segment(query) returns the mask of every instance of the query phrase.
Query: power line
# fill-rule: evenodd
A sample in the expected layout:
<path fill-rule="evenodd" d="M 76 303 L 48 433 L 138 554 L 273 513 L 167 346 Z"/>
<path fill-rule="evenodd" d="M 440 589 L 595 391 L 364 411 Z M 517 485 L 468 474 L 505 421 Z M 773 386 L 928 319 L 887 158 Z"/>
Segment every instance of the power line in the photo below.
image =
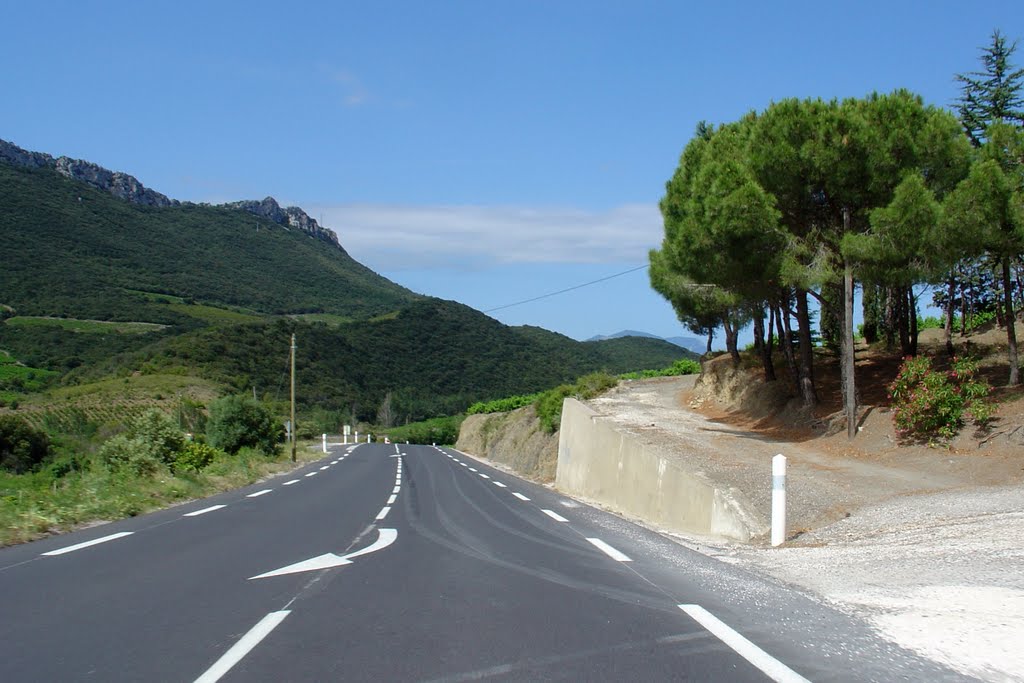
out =
<path fill-rule="evenodd" d="M 488 313 L 540 300 L 579 289 L 585 287 L 615 278 L 647 268 L 649 264 L 645 264 L 622 272 L 571 287 L 532 298 L 512 303 L 489 309 L 482 311 Z"/>

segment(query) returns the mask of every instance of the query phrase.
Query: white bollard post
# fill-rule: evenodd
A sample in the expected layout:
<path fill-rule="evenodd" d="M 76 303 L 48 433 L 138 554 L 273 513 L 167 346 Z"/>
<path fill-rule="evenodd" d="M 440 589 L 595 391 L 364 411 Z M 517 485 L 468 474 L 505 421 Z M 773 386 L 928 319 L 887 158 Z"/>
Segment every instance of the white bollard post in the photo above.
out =
<path fill-rule="evenodd" d="M 366 438 L 366 442 L 367 444 L 371 443 L 371 435 L 369 434 L 367 434 Z"/>
<path fill-rule="evenodd" d="M 322 433 L 322 449 L 323 453 L 327 453 L 328 452 L 327 443 L 327 437 L 326 433 Z"/>
<path fill-rule="evenodd" d="M 786 457 L 778 453 L 772 460 L 772 501 L 771 524 L 771 546 L 779 546 L 785 541 L 786 531 L 786 493 L 785 489 L 786 469 Z"/>

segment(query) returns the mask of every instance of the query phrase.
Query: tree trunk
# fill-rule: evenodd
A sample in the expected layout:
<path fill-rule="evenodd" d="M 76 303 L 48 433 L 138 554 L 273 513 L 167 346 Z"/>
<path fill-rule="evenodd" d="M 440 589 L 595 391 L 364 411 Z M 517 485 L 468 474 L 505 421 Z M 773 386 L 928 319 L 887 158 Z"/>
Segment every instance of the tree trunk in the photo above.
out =
<path fill-rule="evenodd" d="M 1009 380 L 1007 386 L 1016 386 L 1019 382 L 1019 367 L 1017 343 L 1015 331 L 1015 316 L 1013 307 L 1012 286 L 1009 257 L 1003 257 L 1002 264 L 1003 287 L 1008 347 L 1008 357 L 1010 368 Z"/>
<path fill-rule="evenodd" d="M 789 322 L 790 318 L 790 313 L 787 302 L 779 305 L 777 310 L 776 323 L 784 357 L 793 382 L 794 395 L 800 395 L 799 370 L 793 352 L 792 335 Z M 788 301 L 788 292 L 787 292 L 783 301 Z"/>
<path fill-rule="evenodd" d="M 855 347 L 853 327 L 854 297 L 854 285 L 851 265 L 846 262 L 844 271 L 843 284 L 843 308 L 841 346 L 841 368 L 844 410 L 847 422 L 848 438 L 853 439 L 857 432 L 857 407 L 855 377 Z M 844 217 L 845 229 L 849 231 L 850 214 L 848 210 L 844 210 Z"/>
<path fill-rule="evenodd" d="M 885 293 L 884 334 L 885 344 L 887 349 L 891 350 L 895 348 L 895 336 L 898 325 L 898 307 L 892 286 L 883 288 Z"/>
<path fill-rule="evenodd" d="M 706 350 L 705 354 L 710 356 L 712 350 L 712 346 L 714 330 L 709 328 L 707 339 Z"/>
<path fill-rule="evenodd" d="M 755 314 L 752 321 L 753 327 L 753 344 L 755 353 L 759 356 L 763 356 L 764 338 L 764 325 L 763 308 L 761 311 Z"/>
<path fill-rule="evenodd" d="M 738 331 L 733 324 L 729 317 L 728 312 L 723 318 L 723 325 L 725 334 L 727 350 L 732 358 L 734 366 L 738 368 L 742 362 L 738 351 L 737 343 Z"/>
<path fill-rule="evenodd" d="M 818 401 L 815 390 L 813 372 L 813 353 L 807 295 L 807 290 L 797 288 L 796 297 L 799 344 L 799 390 L 804 406 L 811 407 L 817 405 Z"/>
<path fill-rule="evenodd" d="M 968 310 L 966 289 L 963 283 L 961 283 L 961 309 L 960 332 L 960 336 L 962 337 L 966 336 L 967 316 Z"/>
<path fill-rule="evenodd" d="M 912 355 L 911 350 L 908 311 L 908 299 L 905 287 L 897 287 L 895 291 L 897 323 L 901 355 L 905 357 Z"/>
<path fill-rule="evenodd" d="M 765 382 L 772 382 L 777 380 L 773 359 L 773 343 L 774 339 L 773 326 L 773 318 L 775 314 L 775 308 L 769 307 L 768 314 L 767 337 L 763 349 L 762 361 L 763 365 Z M 762 321 L 762 328 L 765 326 Z"/>
<path fill-rule="evenodd" d="M 918 335 L 919 333 L 917 321 L 917 317 L 916 298 L 913 291 L 912 285 L 907 288 L 909 333 L 909 355 L 916 356 L 918 348 Z"/>
<path fill-rule="evenodd" d="M 955 355 L 955 351 L 952 339 L 953 320 L 954 310 L 954 300 L 956 288 L 955 271 L 951 271 L 948 283 L 948 298 L 946 306 L 945 317 L 944 332 L 947 355 L 951 358 Z"/>

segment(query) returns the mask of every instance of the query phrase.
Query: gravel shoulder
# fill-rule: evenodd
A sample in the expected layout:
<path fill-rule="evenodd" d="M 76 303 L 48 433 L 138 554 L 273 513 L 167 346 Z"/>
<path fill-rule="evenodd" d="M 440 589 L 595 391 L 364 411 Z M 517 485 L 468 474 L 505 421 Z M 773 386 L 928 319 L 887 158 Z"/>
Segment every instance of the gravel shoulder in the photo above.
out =
<path fill-rule="evenodd" d="M 1024 681 L 1024 489 L 1021 448 L 979 448 L 976 442 L 949 449 L 896 449 L 889 427 L 889 416 L 877 411 L 864 417 L 856 450 L 843 439 L 750 429 L 701 397 L 692 377 L 628 382 L 588 404 L 643 441 L 678 457 L 681 465 L 742 493 L 767 520 L 770 512 L 770 459 L 778 452 L 788 456 L 787 487 L 790 540 L 784 547 L 773 549 L 765 543 L 727 545 L 699 538 L 701 551 L 729 562 L 737 563 L 807 590 L 841 609 L 867 619 L 884 637 L 969 675 L 991 681 Z"/>

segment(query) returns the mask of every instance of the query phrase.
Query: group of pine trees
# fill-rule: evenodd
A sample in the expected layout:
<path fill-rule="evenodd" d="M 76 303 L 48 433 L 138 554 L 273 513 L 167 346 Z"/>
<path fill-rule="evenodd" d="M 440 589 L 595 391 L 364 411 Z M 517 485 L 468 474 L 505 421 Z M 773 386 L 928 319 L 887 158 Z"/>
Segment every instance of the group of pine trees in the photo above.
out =
<path fill-rule="evenodd" d="M 1014 69 L 1011 60 L 1016 46 L 996 30 L 982 54 L 982 70 L 956 76 L 961 88 L 957 115 L 904 90 L 839 101 L 786 99 L 718 128 L 701 122 L 683 153 L 660 206 L 666 229 L 662 247 L 650 253 L 650 283 L 673 305 L 682 324 L 695 333 L 708 335 L 723 328 L 727 349 L 738 363 L 737 334 L 744 325 L 753 324 L 755 349 L 761 354 L 766 382 L 776 379 L 771 353 L 778 342 L 804 405 L 817 404 L 813 367 L 812 297 L 817 302 L 825 338 L 841 348 L 846 417 L 855 416 L 853 361 L 853 290 L 862 287 L 866 338 L 883 339 L 906 355 L 916 355 L 918 294 L 923 284 L 932 284 L 946 313 L 947 346 L 952 351 L 952 320 L 989 308 L 1007 330 L 1011 386 L 1020 382 L 1013 321 L 1024 300 L 1024 109 L 1024 69 Z"/>

